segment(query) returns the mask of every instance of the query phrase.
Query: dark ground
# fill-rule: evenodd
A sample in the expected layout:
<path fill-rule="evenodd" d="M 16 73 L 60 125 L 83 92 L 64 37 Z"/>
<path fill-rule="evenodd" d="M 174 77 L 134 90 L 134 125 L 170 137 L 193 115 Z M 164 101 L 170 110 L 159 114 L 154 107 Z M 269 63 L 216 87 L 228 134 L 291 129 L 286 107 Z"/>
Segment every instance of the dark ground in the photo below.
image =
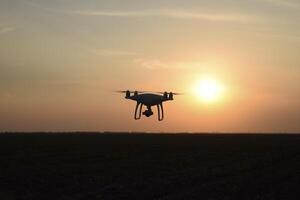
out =
<path fill-rule="evenodd" d="M 283 200 L 300 198 L 300 135 L 200 135 L 116 134 L 93 134 L 89 133 L 75 134 L 13 134 L 0 134 L 0 199 L 58 199 L 62 200 L 75 199 L 228 199 L 278 199 Z"/>

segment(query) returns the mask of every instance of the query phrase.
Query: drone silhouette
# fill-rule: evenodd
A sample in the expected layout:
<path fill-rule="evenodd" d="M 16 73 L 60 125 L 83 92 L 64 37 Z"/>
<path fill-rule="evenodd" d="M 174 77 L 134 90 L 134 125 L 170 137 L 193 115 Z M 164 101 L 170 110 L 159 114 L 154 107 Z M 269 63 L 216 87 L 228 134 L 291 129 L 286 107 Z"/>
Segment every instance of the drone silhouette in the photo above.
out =
<path fill-rule="evenodd" d="M 135 109 L 134 115 L 134 119 L 137 120 L 141 119 L 142 114 L 148 117 L 152 116 L 153 112 L 151 108 L 153 106 L 157 106 L 158 114 L 158 120 L 161 121 L 164 119 L 164 115 L 163 102 L 167 101 L 171 101 L 174 100 L 173 97 L 175 95 L 181 95 L 181 93 L 165 92 L 155 92 L 135 91 L 131 91 L 128 90 L 124 91 L 117 91 L 115 92 L 121 93 L 125 93 L 125 99 L 127 99 L 132 100 L 137 102 Z M 143 113 L 141 112 L 144 104 L 148 108 Z"/>

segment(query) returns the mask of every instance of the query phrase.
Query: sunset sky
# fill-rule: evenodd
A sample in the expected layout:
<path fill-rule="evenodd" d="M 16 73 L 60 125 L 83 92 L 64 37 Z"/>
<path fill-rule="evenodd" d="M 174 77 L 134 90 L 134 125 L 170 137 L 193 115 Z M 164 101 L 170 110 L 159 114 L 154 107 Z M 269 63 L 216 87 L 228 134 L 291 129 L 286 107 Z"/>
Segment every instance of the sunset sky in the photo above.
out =
<path fill-rule="evenodd" d="M 300 1 L 294 0 L 132 0 L 0 0 L 0 131 L 134 131 L 177 132 L 300 132 Z M 135 102 L 124 99 L 124 95 L 113 93 L 114 90 L 139 90 L 183 92 L 183 96 L 176 96 L 174 102 L 165 102 L 165 120 L 158 123 L 156 114 L 150 118 L 142 118 L 139 122 L 133 119 Z M 211 79 L 222 89 L 212 101 L 205 101 L 201 95 L 201 81 Z"/>

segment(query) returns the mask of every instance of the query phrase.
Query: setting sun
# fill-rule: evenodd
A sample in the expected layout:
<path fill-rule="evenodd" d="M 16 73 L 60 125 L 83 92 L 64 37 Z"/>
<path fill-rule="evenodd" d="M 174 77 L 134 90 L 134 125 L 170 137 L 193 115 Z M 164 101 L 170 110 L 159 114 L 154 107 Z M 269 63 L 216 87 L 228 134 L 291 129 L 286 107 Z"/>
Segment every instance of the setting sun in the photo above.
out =
<path fill-rule="evenodd" d="M 222 96 L 223 88 L 221 84 L 217 81 L 211 78 L 206 78 L 201 80 L 196 84 L 195 89 L 195 91 L 198 97 L 204 102 L 211 103 L 219 100 Z"/>

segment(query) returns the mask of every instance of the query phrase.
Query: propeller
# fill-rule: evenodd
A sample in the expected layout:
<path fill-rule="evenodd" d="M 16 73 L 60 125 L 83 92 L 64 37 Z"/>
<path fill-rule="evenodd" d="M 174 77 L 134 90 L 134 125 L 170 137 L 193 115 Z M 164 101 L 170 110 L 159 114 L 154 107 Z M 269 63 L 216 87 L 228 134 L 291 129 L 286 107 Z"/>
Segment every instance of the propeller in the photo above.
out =
<path fill-rule="evenodd" d="M 126 93 L 126 91 L 115 91 L 113 92 L 120 93 Z"/>
<path fill-rule="evenodd" d="M 175 92 L 175 93 L 172 94 L 174 95 L 184 95 L 184 93 L 179 93 Z"/>
<path fill-rule="evenodd" d="M 135 93 L 136 92 L 141 93 L 145 93 L 145 91 L 133 91 L 125 90 L 121 90 L 119 91 L 115 91 L 113 92 L 120 93 L 126 93 L 128 91 L 131 93 Z"/>
<path fill-rule="evenodd" d="M 167 92 L 167 94 L 173 93 L 171 94 L 175 95 L 185 95 L 183 93 L 171 92 Z M 165 92 L 155 92 L 161 94 L 165 94 Z"/>
<path fill-rule="evenodd" d="M 153 93 L 150 91 L 135 91 L 125 90 L 121 90 L 119 91 L 115 91 L 113 92 L 122 93 L 126 93 L 128 91 L 131 93 L 136 93 L 134 92 L 143 93 Z M 185 95 L 183 93 L 171 92 L 167 92 L 167 94 L 173 93 L 171 94 L 175 95 Z M 165 92 L 153 92 L 156 93 L 161 94 L 165 94 Z"/>

